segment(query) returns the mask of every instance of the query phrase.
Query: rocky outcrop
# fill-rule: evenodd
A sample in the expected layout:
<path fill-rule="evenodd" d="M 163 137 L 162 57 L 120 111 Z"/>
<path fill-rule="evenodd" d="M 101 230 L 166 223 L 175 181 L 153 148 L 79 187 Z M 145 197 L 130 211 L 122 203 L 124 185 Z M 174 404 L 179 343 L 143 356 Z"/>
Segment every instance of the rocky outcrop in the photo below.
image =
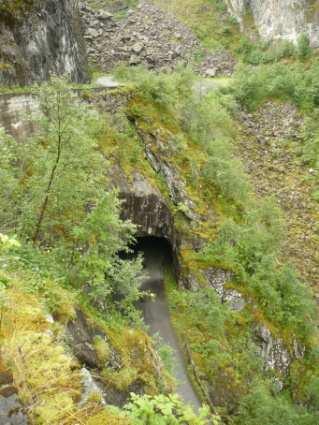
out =
<path fill-rule="evenodd" d="M 206 77 L 228 76 L 228 77 L 232 75 L 234 71 L 236 65 L 236 61 L 234 57 L 228 52 L 224 50 L 213 52 L 205 52 L 204 58 L 199 67 L 200 74 Z"/>
<path fill-rule="evenodd" d="M 300 35 L 304 33 L 308 34 L 313 47 L 319 47 L 319 15 L 313 0 L 225 0 L 230 12 L 239 21 L 242 30 L 245 30 L 245 15 L 252 14 L 256 28 L 263 39 L 268 40 L 287 40 L 295 43 Z"/>
<path fill-rule="evenodd" d="M 227 288 L 227 283 L 232 280 L 233 275 L 231 272 L 216 268 L 210 268 L 205 270 L 204 269 L 204 274 L 211 287 L 214 288 L 219 298 L 222 303 L 226 303 L 231 309 L 235 311 L 239 311 L 243 309 L 245 305 L 245 301 L 242 295 L 237 291 L 233 289 Z"/>
<path fill-rule="evenodd" d="M 173 219 L 170 210 L 159 191 L 152 186 L 145 178 L 136 172 L 133 177 L 132 186 L 124 188 L 122 185 L 120 196 L 124 201 L 122 211 L 123 209 L 123 218 L 130 219 L 133 223 L 137 225 L 137 236 L 147 236 L 149 235 L 164 238 L 170 241 L 174 247 L 175 243 L 175 236 Z"/>
<path fill-rule="evenodd" d="M 116 19 L 115 14 L 110 12 L 110 5 L 99 9 L 89 7 L 88 2 L 83 1 L 81 7 L 81 14 L 86 27 L 85 36 L 88 47 L 88 55 L 90 63 L 98 65 L 104 71 L 109 71 L 121 63 L 133 65 L 142 64 L 150 68 L 172 68 L 179 62 L 188 62 L 199 43 L 191 31 L 172 16 L 162 11 L 152 3 L 148 1 L 141 1 L 135 10 L 127 10 L 127 16 L 121 20 Z"/>
<path fill-rule="evenodd" d="M 0 16 L 0 84 L 7 85 L 14 84 L 25 85 L 35 82 L 47 80 L 51 74 L 66 75 L 75 82 L 82 82 L 87 79 L 86 68 L 86 57 L 83 39 L 82 38 L 76 0 L 45 0 L 40 4 L 36 4 L 26 15 L 9 19 L 5 16 Z"/>
<path fill-rule="evenodd" d="M 273 337 L 269 329 L 264 326 L 260 326 L 257 331 L 257 342 L 260 349 L 260 355 L 263 360 L 265 369 L 270 369 L 279 371 L 283 375 L 287 374 L 291 362 L 291 358 L 289 353 L 285 347 L 283 341 L 280 339 Z"/>

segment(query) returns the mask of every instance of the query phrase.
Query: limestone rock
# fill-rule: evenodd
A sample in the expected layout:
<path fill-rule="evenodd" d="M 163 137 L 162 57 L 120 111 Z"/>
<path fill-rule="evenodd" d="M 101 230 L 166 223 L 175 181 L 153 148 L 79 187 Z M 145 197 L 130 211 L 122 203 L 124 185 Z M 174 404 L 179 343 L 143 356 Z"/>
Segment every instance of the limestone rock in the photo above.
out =
<path fill-rule="evenodd" d="M 249 10 L 253 15 L 256 27 L 262 38 L 266 40 L 287 40 L 296 43 L 300 35 L 304 33 L 308 34 L 312 45 L 319 48 L 319 14 L 315 9 L 312 0 L 225 0 L 230 12 L 238 21 L 242 29 L 245 30 L 244 17 Z"/>

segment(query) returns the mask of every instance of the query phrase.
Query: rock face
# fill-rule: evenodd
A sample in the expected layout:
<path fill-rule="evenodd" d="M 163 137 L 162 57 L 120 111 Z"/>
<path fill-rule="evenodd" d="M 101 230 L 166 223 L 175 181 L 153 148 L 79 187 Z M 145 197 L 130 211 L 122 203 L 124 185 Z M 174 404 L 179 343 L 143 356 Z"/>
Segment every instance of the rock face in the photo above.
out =
<path fill-rule="evenodd" d="M 149 235 L 164 238 L 174 243 L 174 227 L 172 217 L 169 208 L 158 191 L 154 188 L 140 175 L 136 173 L 132 186 L 129 191 L 122 191 L 121 196 L 124 200 L 123 211 L 124 218 L 128 218 L 138 226 L 138 236 L 145 236 Z"/>
<path fill-rule="evenodd" d="M 312 47 L 319 47 L 319 15 L 314 0 L 225 0 L 230 12 L 239 22 L 243 31 L 246 28 L 244 23 L 246 14 L 252 14 L 257 29 L 262 38 L 266 40 L 279 40 L 277 39 L 287 40 L 295 43 L 303 32 L 309 35 Z"/>
<path fill-rule="evenodd" d="M 265 369 L 273 369 L 279 371 L 282 375 L 286 374 L 291 363 L 291 359 L 290 355 L 286 349 L 282 340 L 273 337 L 270 331 L 265 326 L 260 326 L 257 333 L 258 344 L 260 348 L 260 354 L 264 362 Z"/>
<path fill-rule="evenodd" d="M 81 7 L 81 14 L 86 27 L 85 36 L 88 47 L 89 62 L 100 66 L 103 71 L 109 71 L 120 63 L 134 65 L 143 64 L 150 68 L 172 68 L 179 62 L 187 62 L 198 45 L 198 41 L 192 32 L 170 15 L 162 11 L 149 1 L 141 1 L 137 8 L 127 11 L 127 16 L 121 20 L 116 19 L 116 13 L 110 13 L 110 6 L 99 10 L 91 8 L 83 1 Z"/>
<path fill-rule="evenodd" d="M 222 303 L 227 303 L 230 308 L 235 311 L 241 311 L 245 306 L 245 301 L 242 295 L 236 290 L 227 288 L 227 284 L 233 277 L 231 272 L 222 269 L 210 268 L 206 270 L 205 269 L 204 274 L 207 279 L 209 283 L 215 290 L 219 298 Z"/>
<path fill-rule="evenodd" d="M 25 85 L 34 82 L 47 80 L 50 74 L 66 75 L 75 82 L 82 82 L 87 79 L 86 68 L 86 57 L 84 45 L 81 34 L 79 17 L 75 0 L 45 0 L 35 7 L 25 16 L 7 20 L 4 16 L 0 16 L 0 83 L 5 85 L 16 84 Z"/>

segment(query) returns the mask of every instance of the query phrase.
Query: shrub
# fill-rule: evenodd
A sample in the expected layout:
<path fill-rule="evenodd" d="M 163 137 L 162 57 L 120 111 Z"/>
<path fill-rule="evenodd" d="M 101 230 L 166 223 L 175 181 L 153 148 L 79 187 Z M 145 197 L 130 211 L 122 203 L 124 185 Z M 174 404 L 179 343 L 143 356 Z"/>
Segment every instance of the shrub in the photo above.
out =
<path fill-rule="evenodd" d="M 198 414 L 193 411 L 191 407 L 184 405 L 178 397 L 174 395 L 167 396 L 163 395 L 159 395 L 154 397 L 146 396 L 140 396 L 133 394 L 131 396 L 132 402 L 125 406 L 129 416 L 135 425 L 158 425 L 162 424 L 183 425 L 207 425 L 210 423 L 209 418 L 208 409 L 202 408 Z M 218 418 L 212 418 L 213 422 L 213 425 L 218 425 L 219 421 Z"/>
<path fill-rule="evenodd" d="M 310 54 L 311 53 L 310 40 L 308 35 L 304 33 L 300 35 L 297 42 L 297 50 L 299 58 L 303 59 L 307 58 Z"/>
<path fill-rule="evenodd" d="M 274 398 L 265 387 L 260 385 L 244 399 L 239 410 L 239 414 L 235 420 L 235 425 L 260 425 L 261 423 L 265 425 L 315 425 L 318 420 L 318 415 L 304 412 L 304 409 L 293 406 L 290 400 L 284 396 Z"/>
<path fill-rule="evenodd" d="M 35 256 L 36 249 L 46 252 L 48 271 L 53 269 L 52 262 L 63 277 L 79 288 L 85 289 L 90 299 L 103 310 L 108 305 L 122 305 L 122 311 L 132 313 L 134 303 L 140 295 L 138 289 L 141 260 L 125 261 L 119 259 L 118 252 L 128 250 L 128 245 L 133 241 L 134 225 L 120 220 L 120 203 L 115 192 L 107 192 L 106 162 L 99 149 L 99 141 L 105 130 L 104 122 L 96 111 L 80 102 L 76 94 L 69 89 L 62 80 L 56 80 L 42 86 L 38 95 L 41 112 L 37 118 L 37 131 L 35 135 L 20 143 L 1 133 L 2 140 L 0 144 L 0 202 L 7 207 L 0 212 L 1 229 L 7 232 L 17 233 L 22 239 L 32 242 L 34 250 L 28 250 L 34 261 L 43 262 L 45 255 Z"/>

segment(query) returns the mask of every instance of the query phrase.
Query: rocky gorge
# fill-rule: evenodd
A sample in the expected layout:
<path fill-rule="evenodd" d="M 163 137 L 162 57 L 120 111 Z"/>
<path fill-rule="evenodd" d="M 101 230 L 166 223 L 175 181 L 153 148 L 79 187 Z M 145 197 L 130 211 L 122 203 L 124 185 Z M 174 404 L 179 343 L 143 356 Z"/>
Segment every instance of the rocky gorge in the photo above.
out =
<path fill-rule="evenodd" d="M 101 116 L 104 126 L 96 145 L 103 157 L 108 190 L 114 189 L 119 199 L 120 218 L 135 225 L 135 242 L 120 252 L 118 262 L 144 255 L 142 287 L 152 291 L 155 301 L 146 295 L 141 300 L 145 323 L 123 320 L 122 293 L 117 293 L 104 311 L 99 299 L 89 304 L 90 284 L 84 285 L 83 292 L 47 282 L 43 285 L 38 282 L 26 291 L 6 276 L 7 267 L 6 251 L 2 252 L 1 296 L 0 300 L 4 366 L 0 363 L 0 424 L 41 423 L 47 402 L 55 413 L 42 424 L 76 424 L 83 412 L 86 425 L 112 424 L 111 419 L 97 419 L 110 405 L 126 409 L 132 392 L 141 397 L 175 392 L 198 409 L 201 402 L 208 404 L 216 421 L 246 425 L 245 414 L 250 395 L 267 387 L 270 399 L 276 403 L 290 397 L 298 412 L 308 409 L 316 422 L 315 391 L 306 381 L 315 370 L 309 359 L 314 355 L 316 335 L 306 328 L 314 323 L 310 302 L 293 274 L 282 265 L 291 260 L 299 275 L 316 290 L 318 265 L 315 228 L 318 206 L 312 195 L 315 183 L 304 175 L 315 179 L 316 171 L 301 160 L 299 147 L 304 143 L 305 116 L 291 102 L 269 99 L 258 109 L 251 111 L 240 103 L 238 94 L 232 85 L 239 57 L 223 48 L 206 52 L 200 39 L 187 25 L 156 2 L 62 1 L 48 0 L 13 16 L 11 11 L 0 15 L 0 124 L 9 136 L 1 135 L 0 145 L 11 136 L 21 144 L 37 134 L 40 108 L 37 92 L 42 88 L 27 86 L 62 74 L 73 81 L 66 89 L 77 97 L 76 105 L 85 105 Z M 227 7 L 245 32 L 245 18 L 251 13 L 261 37 L 270 40 L 282 39 L 296 42 L 300 34 L 307 33 L 314 47 L 317 39 L 315 8 L 313 4 L 243 2 L 227 1 Z M 54 386 L 66 399 L 53 402 L 51 389 L 20 373 L 26 358 L 35 370 L 37 380 L 42 371 L 41 351 L 45 341 L 54 363 L 53 369 L 68 377 Z M 273 195 L 286 216 L 288 235 L 277 253 L 277 212 L 263 203 L 267 195 Z M 168 374 L 169 357 L 154 336 L 157 331 L 172 350 L 177 373 Z M 77 405 L 68 418 L 60 419 L 58 403 Z M 32 269 L 24 280 L 33 280 L 43 264 Z M 54 225 L 54 239 L 63 234 L 63 226 Z M 50 254 L 50 245 L 40 240 L 39 248 Z M 15 308 L 24 298 L 24 308 L 14 316 Z M 26 173 L 21 182 L 32 176 L 32 168 L 25 167 Z M 217 12 L 225 14 L 225 4 L 218 3 Z M 19 354 L 20 364 L 11 359 L 16 349 Z M 248 176 L 249 183 L 239 186 L 243 178 L 241 172 Z M 22 272 L 34 258 L 25 258 Z M 202 13 L 207 14 L 210 6 L 203 2 Z M 9 337 L 12 328 L 17 335 L 17 341 Z M 46 399 L 39 402 L 42 386 Z M 35 349 L 29 351 L 29 334 Z M 123 419 L 117 410 L 114 420 Z M 86 203 L 87 213 L 95 208 Z M 85 258 L 85 248 L 77 250 Z M 305 309 L 300 306 L 304 295 Z M 124 307 L 130 313 L 134 306 Z M 27 87 L 12 89 L 17 84 Z M 11 162 L 24 165 L 24 160 Z"/>

